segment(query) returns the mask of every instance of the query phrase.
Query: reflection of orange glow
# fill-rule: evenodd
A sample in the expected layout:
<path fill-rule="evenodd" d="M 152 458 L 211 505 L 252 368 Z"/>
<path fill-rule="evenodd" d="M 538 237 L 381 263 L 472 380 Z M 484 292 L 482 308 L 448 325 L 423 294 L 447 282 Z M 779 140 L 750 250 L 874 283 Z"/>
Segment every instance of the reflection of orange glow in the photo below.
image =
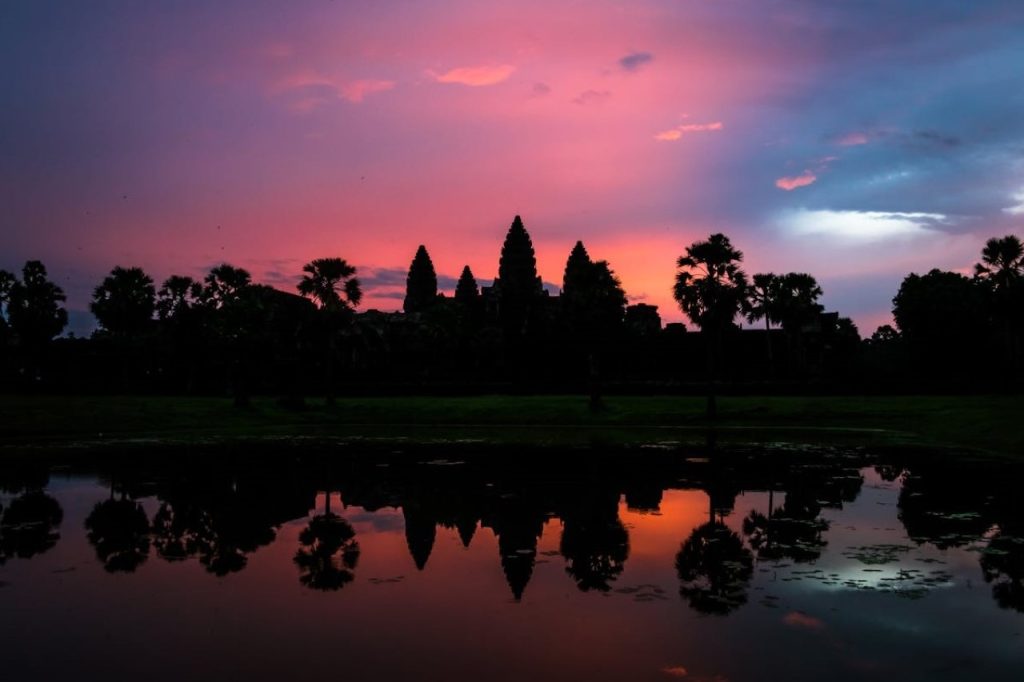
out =
<path fill-rule="evenodd" d="M 816 630 L 824 628 L 824 623 L 819 619 L 798 611 L 793 611 L 783 616 L 783 622 L 788 625 L 800 628 Z"/>
<path fill-rule="evenodd" d="M 704 492 L 697 490 L 671 490 L 665 492 L 660 507 L 660 515 L 643 514 L 627 511 L 624 501 L 620 507 L 620 515 L 629 532 L 630 556 L 626 563 L 627 571 L 637 562 L 653 559 L 664 562 L 666 552 L 676 550 L 682 541 L 698 526 L 708 521 L 708 497 Z"/>

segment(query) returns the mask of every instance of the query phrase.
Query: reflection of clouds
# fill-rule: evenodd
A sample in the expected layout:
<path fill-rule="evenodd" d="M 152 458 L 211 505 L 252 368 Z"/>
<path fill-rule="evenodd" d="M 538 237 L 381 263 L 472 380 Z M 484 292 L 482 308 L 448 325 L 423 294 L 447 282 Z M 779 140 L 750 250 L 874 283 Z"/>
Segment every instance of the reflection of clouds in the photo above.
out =
<path fill-rule="evenodd" d="M 819 619 L 799 611 L 793 611 L 786 614 L 782 620 L 787 625 L 799 628 L 815 630 L 821 629 L 825 627 L 823 622 Z"/>
<path fill-rule="evenodd" d="M 373 512 L 369 512 L 358 507 L 349 507 L 342 512 L 342 516 L 356 529 L 358 533 L 369 532 L 387 533 L 404 532 L 405 522 L 400 509 L 390 507 L 383 508 Z"/>

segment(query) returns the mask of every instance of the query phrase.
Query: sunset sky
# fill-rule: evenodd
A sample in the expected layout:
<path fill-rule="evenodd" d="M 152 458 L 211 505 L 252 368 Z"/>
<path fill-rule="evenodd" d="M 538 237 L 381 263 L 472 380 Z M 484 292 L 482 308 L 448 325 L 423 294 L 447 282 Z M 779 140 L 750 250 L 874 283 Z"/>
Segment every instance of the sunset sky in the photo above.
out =
<path fill-rule="evenodd" d="M 666 322 L 683 320 L 670 296 L 676 258 L 692 240 L 723 231 L 745 252 L 746 271 L 808 271 L 822 282 L 826 307 L 853 317 L 865 335 L 889 318 L 892 297 L 904 275 L 937 267 L 968 272 L 987 237 L 1024 232 L 1024 3 L 1019 0 L 579 0 L 418 0 L 12 1 L 0 6 L 0 268 L 17 270 L 26 259 L 42 259 L 69 296 L 73 331 L 88 331 L 90 290 L 113 265 L 141 265 L 159 282 L 172 273 L 199 275 L 223 260 L 249 269 L 257 280 L 293 292 L 303 262 L 336 254 L 357 265 L 367 293 L 363 308 L 400 308 L 406 270 L 418 244 L 425 244 L 448 291 L 465 263 L 484 281 L 495 276 L 501 242 L 514 214 L 521 214 L 535 244 L 542 278 L 556 288 L 574 240 L 582 239 L 593 257 L 609 260 L 632 300 L 657 304 Z"/>

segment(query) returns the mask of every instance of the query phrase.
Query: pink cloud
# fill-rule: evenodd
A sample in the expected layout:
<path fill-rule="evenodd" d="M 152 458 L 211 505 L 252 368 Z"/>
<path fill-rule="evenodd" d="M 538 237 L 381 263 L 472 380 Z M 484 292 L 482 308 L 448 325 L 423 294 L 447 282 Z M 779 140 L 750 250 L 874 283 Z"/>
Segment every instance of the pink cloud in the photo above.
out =
<path fill-rule="evenodd" d="M 393 81 L 383 80 L 359 80 L 341 85 L 338 89 L 339 96 L 351 102 L 361 102 L 369 94 L 390 90 L 394 88 L 395 84 Z"/>
<path fill-rule="evenodd" d="M 277 81 L 273 88 L 273 92 L 278 93 L 290 90 L 312 87 L 328 87 L 332 88 L 336 87 L 334 80 L 313 71 L 302 71 L 287 76 Z"/>
<path fill-rule="evenodd" d="M 835 142 L 840 146 L 855 146 L 867 144 L 869 140 L 867 133 L 856 131 L 841 136 Z"/>
<path fill-rule="evenodd" d="M 669 676 L 674 677 L 680 678 L 685 677 L 689 674 L 686 668 L 682 666 L 670 666 L 668 667 L 662 668 L 662 672 Z"/>
<path fill-rule="evenodd" d="M 289 106 L 295 111 L 308 112 L 329 100 L 324 95 L 323 90 L 331 91 L 339 98 L 355 103 L 360 103 L 370 94 L 390 90 L 395 87 L 395 81 L 372 79 L 363 79 L 345 82 L 326 76 L 314 71 L 303 71 L 282 78 L 272 87 L 272 93 L 276 94 L 313 89 L 321 89 L 321 91 L 303 97 Z"/>
<path fill-rule="evenodd" d="M 654 136 L 656 140 L 665 141 L 672 141 L 679 140 L 685 134 L 703 132 L 712 132 L 724 130 L 724 124 L 720 121 L 713 122 L 697 124 L 683 124 L 676 127 L 659 133 Z"/>
<path fill-rule="evenodd" d="M 825 627 L 823 622 L 819 619 L 798 611 L 793 611 L 786 614 L 783 618 L 783 622 L 788 625 L 794 627 L 815 630 L 819 630 Z"/>
<path fill-rule="evenodd" d="M 817 180 L 817 176 L 812 171 L 805 171 L 803 174 L 796 176 L 781 177 L 776 180 L 775 186 L 782 190 L 789 191 L 812 184 Z"/>
<path fill-rule="evenodd" d="M 441 74 L 428 72 L 437 82 L 458 84 L 476 87 L 494 85 L 505 80 L 515 71 L 515 67 L 510 65 L 483 65 L 485 66 L 464 67 L 455 68 Z"/>

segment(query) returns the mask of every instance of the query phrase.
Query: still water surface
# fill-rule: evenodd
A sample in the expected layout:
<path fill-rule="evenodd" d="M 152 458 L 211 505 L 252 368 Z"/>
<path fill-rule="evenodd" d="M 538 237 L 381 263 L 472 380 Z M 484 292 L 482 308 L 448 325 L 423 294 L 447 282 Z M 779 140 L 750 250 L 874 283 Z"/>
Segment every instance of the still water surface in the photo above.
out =
<path fill-rule="evenodd" d="M 121 456 L 42 465 L 20 461 L 0 463 L 0 658 L 5 679 L 288 679 L 311 676 L 350 680 L 767 680 L 950 679 L 1020 680 L 1024 664 L 1024 522 L 1019 496 L 1021 472 L 1001 466 L 967 467 L 929 455 L 779 447 L 732 450 L 662 446 L 627 452 L 491 450 L 471 445 L 370 448 L 335 444 L 310 455 L 304 445 L 274 453 L 218 452 Z"/>

